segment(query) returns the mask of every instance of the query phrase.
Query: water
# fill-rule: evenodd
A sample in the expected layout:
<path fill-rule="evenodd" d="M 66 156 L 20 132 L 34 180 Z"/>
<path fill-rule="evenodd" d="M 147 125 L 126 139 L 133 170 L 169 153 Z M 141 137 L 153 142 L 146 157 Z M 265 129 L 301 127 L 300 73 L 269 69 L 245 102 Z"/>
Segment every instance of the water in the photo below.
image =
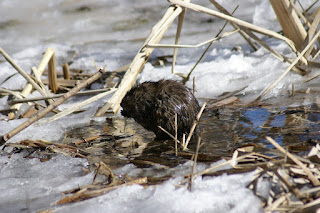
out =
<path fill-rule="evenodd" d="M 282 145 L 291 147 L 294 153 L 301 154 L 315 144 L 320 140 L 320 131 L 319 122 L 320 111 L 318 105 L 313 105 L 308 107 L 242 107 L 230 106 L 217 109 L 207 109 L 202 115 L 198 130 L 198 134 L 202 138 L 198 161 L 208 163 L 212 163 L 226 157 L 230 157 L 236 148 L 249 144 L 269 148 L 273 148 L 264 137 L 269 136 Z M 194 153 L 195 147 L 195 138 L 191 143 L 187 151 L 180 150 L 180 155 L 176 156 L 174 152 L 175 148 L 174 141 L 170 140 L 160 141 L 154 141 L 155 135 L 139 125 L 132 119 L 126 119 L 114 116 L 104 123 L 91 123 L 90 125 L 73 129 L 68 132 L 64 143 L 71 144 L 76 143 L 78 147 L 89 151 L 89 161 L 96 163 L 102 161 L 114 169 L 132 163 L 139 168 L 145 168 L 152 167 L 154 171 L 149 171 L 148 175 L 155 176 L 159 175 L 159 168 L 153 166 L 156 165 L 161 166 L 163 170 L 175 167 L 180 164 L 187 162 Z M 90 138 L 98 135 L 96 139 L 86 142 L 83 138 Z"/>

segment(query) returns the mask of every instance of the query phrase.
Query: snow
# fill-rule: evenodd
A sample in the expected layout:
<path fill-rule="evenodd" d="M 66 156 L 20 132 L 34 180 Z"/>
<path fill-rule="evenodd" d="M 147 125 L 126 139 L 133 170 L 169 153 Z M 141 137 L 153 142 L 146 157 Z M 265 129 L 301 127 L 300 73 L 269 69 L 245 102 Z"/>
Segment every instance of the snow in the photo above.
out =
<path fill-rule="evenodd" d="M 36 0 L 22 1 L 2 0 L 0 4 L 0 45 L 20 67 L 29 73 L 31 67 L 38 65 L 46 48 L 50 47 L 56 50 L 57 66 L 66 63 L 71 51 L 78 53 L 70 68 L 79 68 L 89 72 L 95 72 L 95 67 L 92 58 L 94 58 L 98 66 L 107 65 L 108 69 L 112 70 L 130 62 L 134 56 L 153 25 L 161 18 L 168 5 L 167 1 L 145 1 L 141 0 L 111 1 L 98 0 L 92 1 L 45 1 Z M 88 166 L 87 160 L 58 155 L 46 162 L 41 162 L 37 159 L 24 159 L 25 153 L 18 153 L 8 157 L 3 153 L 0 157 L 0 212 L 33 212 L 43 209 L 55 208 L 55 212 L 204 212 L 261 212 L 260 201 L 247 187 L 254 173 L 201 178 L 195 179 L 191 193 L 184 187 L 180 188 L 176 186 L 187 171 L 189 164 L 181 165 L 157 175 L 161 176 L 169 174 L 175 177 L 157 186 L 144 187 L 137 185 L 122 187 L 99 197 L 73 204 L 58 207 L 53 204 L 64 196 L 59 193 L 78 186 L 91 183 L 94 173 L 84 174 L 82 170 Z M 247 43 L 238 35 L 234 34 L 220 42 L 216 42 L 192 74 L 187 86 L 192 88 L 192 79 L 195 78 L 196 91 L 195 95 L 199 98 L 214 98 L 225 92 L 232 91 L 247 86 L 243 93 L 257 95 L 280 75 L 289 65 L 282 62 L 261 48 L 255 52 L 251 52 Z M 36 140 L 61 141 L 67 129 L 83 126 L 93 120 L 103 123 L 105 118 L 91 118 L 97 108 L 104 103 L 100 101 L 87 107 L 87 111 L 69 116 L 47 124 L 35 123 L 8 141 L 17 142 L 25 139 Z M 234 15 L 239 18 L 276 31 L 280 29 L 268 0 L 227 0 L 229 1 L 217 1 L 231 11 L 239 4 L 239 8 Z M 211 38 L 224 23 L 215 18 L 190 11 L 191 18 L 186 18 L 181 41 L 184 44 L 196 44 Z M 18 74 L 8 78 L 17 72 L 0 57 L 0 88 L 21 90 L 27 82 Z M 163 79 L 173 79 L 180 80 L 181 78 L 171 73 L 171 67 L 156 67 L 148 62 L 138 77 L 138 82 Z M 201 47 L 197 49 L 179 50 L 176 72 L 187 74 L 196 62 L 205 47 Z M 290 72 L 265 98 L 278 97 L 294 83 L 297 89 L 306 78 Z M 8 120 L 6 116 L 0 115 L 0 135 L 5 134 L 27 120 L 25 119 Z M 115 171 L 117 175 L 126 174 L 133 176 L 148 175 L 149 169 L 140 169 L 130 164 Z M 285 43 L 268 38 L 262 37 L 273 48 L 289 57 L 294 57 Z M 175 33 L 175 26 L 167 32 L 164 43 L 171 42 Z M 170 49 L 157 49 L 151 57 L 173 53 Z M 90 5 L 90 11 L 83 13 L 71 12 L 80 7 Z M 66 108 L 82 98 L 76 98 L 61 105 L 60 109 Z M 0 99 L 0 109 L 6 109 L 7 96 Z M 261 184 L 262 195 L 268 192 L 268 184 Z M 241 46 L 242 52 L 230 50 L 235 46 Z M 310 5 L 313 0 L 303 1 L 304 6 Z M 206 167 L 199 163 L 197 170 L 202 170 Z M 213 23 L 207 23 L 208 18 L 213 18 Z M 210 3 L 198 2 L 211 7 Z M 95 83 L 94 88 L 100 87 Z"/>
<path fill-rule="evenodd" d="M 252 177 L 253 173 L 234 175 L 222 175 L 218 177 L 196 178 L 193 183 L 192 191 L 190 192 L 184 187 L 180 188 L 176 186 L 182 178 L 177 178 L 171 179 L 158 186 L 153 186 L 145 188 L 139 185 L 128 186 L 111 192 L 97 198 L 73 205 L 72 207 L 62 207 L 57 209 L 56 212 L 90 212 L 94 206 L 94 212 L 104 212 L 107 210 L 114 213 L 126 212 L 130 213 L 139 212 L 143 213 L 152 212 L 158 213 L 163 212 L 184 212 L 188 213 L 197 212 L 210 212 L 214 213 L 225 212 L 241 213 L 246 212 L 262 212 L 260 205 L 259 199 L 253 195 L 252 191 L 246 188 Z"/>
<path fill-rule="evenodd" d="M 42 162 L 38 159 L 24 159 L 25 153 L 13 154 L 10 158 L 7 156 L 0 156 L 0 191 L 5 192 L 0 195 L 1 202 L 0 207 L 0 212 L 24 212 L 22 211 L 34 212 L 42 208 L 50 208 L 51 204 L 54 204 L 55 200 L 63 198 L 61 192 L 70 189 L 76 188 L 80 185 L 90 184 L 92 182 L 93 174 L 91 173 L 85 175 L 82 169 L 88 167 L 88 163 L 85 159 L 67 157 L 62 155 L 54 156 L 50 161 Z"/>

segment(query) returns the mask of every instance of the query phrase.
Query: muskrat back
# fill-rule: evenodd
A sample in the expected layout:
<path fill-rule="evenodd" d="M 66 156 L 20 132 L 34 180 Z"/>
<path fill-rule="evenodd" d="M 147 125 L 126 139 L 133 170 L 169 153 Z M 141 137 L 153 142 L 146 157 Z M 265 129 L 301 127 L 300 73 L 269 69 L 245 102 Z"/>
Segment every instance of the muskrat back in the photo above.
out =
<path fill-rule="evenodd" d="M 188 134 L 193 123 L 200 109 L 199 104 L 197 100 L 189 89 L 183 85 L 173 80 L 161 80 L 157 82 L 145 82 L 134 87 L 129 91 L 127 93 L 123 99 L 121 105 L 123 109 L 121 113 L 123 116 L 132 118 L 146 129 L 154 132 L 158 139 L 165 139 L 170 138 L 167 134 L 162 131 L 158 126 L 162 127 L 174 136 L 175 134 L 175 114 L 177 114 L 178 137 L 180 137 L 184 134 Z"/>

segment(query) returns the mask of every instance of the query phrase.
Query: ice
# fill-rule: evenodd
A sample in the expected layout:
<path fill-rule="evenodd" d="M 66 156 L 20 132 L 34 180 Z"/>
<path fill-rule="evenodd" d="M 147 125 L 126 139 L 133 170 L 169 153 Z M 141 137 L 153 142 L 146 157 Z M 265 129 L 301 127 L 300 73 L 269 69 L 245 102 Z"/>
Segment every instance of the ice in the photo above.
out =
<path fill-rule="evenodd" d="M 54 156 L 50 161 L 42 162 L 38 159 L 25 159 L 24 156 L 27 153 L 14 154 L 10 158 L 7 156 L 0 156 L 0 189 L 3 193 L 0 196 L 1 201 L 0 206 L 0 212 L 24 212 L 22 211 L 34 212 L 42 208 L 49 208 L 54 202 L 63 197 L 61 192 L 75 188 L 80 185 L 89 184 L 92 182 L 93 174 L 91 173 L 87 174 L 82 170 L 88 166 L 87 160 L 68 157 L 61 155 Z"/>
<path fill-rule="evenodd" d="M 199 64 L 193 72 L 190 78 L 191 79 L 195 78 L 195 85 L 196 89 L 195 93 L 196 97 L 205 98 L 215 98 L 225 92 L 231 92 L 247 86 L 244 92 L 249 93 L 256 93 L 257 91 L 261 91 L 268 86 L 279 77 L 288 65 L 284 64 L 276 58 L 265 51 L 266 50 L 261 49 L 255 53 L 249 55 L 245 55 L 241 53 L 232 52 L 231 50 L 223 49 L 213 49 L 208 59 L 202 63 Z M 154 67 L 149 63 L 147 63 L 143 71 L 138 78 L 138 82 L 155 81 L 162 79 L 172 79 L 179 80 L 181 78 L 171 72 L 171 67 Z M 267 97 L 273 97 L 279 95 L 282 91 L 287 89 L 292 83 L 298 84 L 305 79 L 299 75 L 290 73 L 287 77 L 278 84 L 270 93 Z M 176 72 L 186 74 L 189 72 L 195 63 L 194 61 L 193 61 L 184 65 L 176 65 Z M 281 43 L 276 45 L 274 49 L 283 49 L 283 44 Z M 192 88 L 192 79 L 186 83 L 189 88 Z"/>
<path fill-rule="evenodd" d="M 73 128 L 79 127 L 89 123 L 96 108 L 92 108 L 76 115 L 71 115 L 49 123 L 44 123 L 40 122 L 41 120 L 37 123 L 33 124 L 16 135 L 7 142 L 18 142 L 25 139 L 34 140 L 60 141 L 62 140 L 67 130 Z M 29 119 L 26 118 L 24 119 L 12 120 L 6 121 L 8 120 L 0 120 L 0 135 L 3 135 L 15 128 L 23 123 Z"/>

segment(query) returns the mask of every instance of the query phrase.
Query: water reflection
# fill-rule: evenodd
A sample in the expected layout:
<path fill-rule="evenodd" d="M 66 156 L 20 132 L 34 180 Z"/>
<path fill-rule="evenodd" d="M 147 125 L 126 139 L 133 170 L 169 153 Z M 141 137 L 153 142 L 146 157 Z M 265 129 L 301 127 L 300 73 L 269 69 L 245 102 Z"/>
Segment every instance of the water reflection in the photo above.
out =
<path fill-rule="evenodd" d="M 226 107 L 218 110 L 218 112 L 211 110 L 206 110 L 202 116 L 198 131 L 202 139 L 202 145 L 200 149 L 200 161 L 205 161 L 214 162 L 222 157 L 229 156 L 235 148 L 250 143 L 263 146 L 267 148 L 273 148 L 264 137 L 269 136 L 282 145 L 306 146 L 309 143 L 316 143 L 320 138 L 320 128 L 318 124 L 319 118 L 319 108 L 315 104 L 309 107 L 287 108 L 266 108 L 260 107 L 244 108 Z M 153 133 L 146 130 L 132 120 L 125 120 L 124 118 L 116 116 L 104 123 L 93 123 L 89 126 L 70 130 L 64 143 L 73 143 L 77 141 L 97 135 L 100 136 L 91 141 L 78 144 L 81 148 L 86 149 L 93 153 L 89 158 L 91 162 L 98 162 L 103 161 L 113 168 L 118 168 L 128 163 L 132 163 L 141 168 L 147 168 L 152 167 L 163 170 L 174 167 L 185 162 L 190 159 L 195 149 L 195 143 L 190 144 L 189 150 L 179 156 L 175 156 L 174 151 L 174 142 L 169 140 L 163 141 L 154 141 L 155 137 Z M 303 149 L 298 149 L 297 153 Z"/>

